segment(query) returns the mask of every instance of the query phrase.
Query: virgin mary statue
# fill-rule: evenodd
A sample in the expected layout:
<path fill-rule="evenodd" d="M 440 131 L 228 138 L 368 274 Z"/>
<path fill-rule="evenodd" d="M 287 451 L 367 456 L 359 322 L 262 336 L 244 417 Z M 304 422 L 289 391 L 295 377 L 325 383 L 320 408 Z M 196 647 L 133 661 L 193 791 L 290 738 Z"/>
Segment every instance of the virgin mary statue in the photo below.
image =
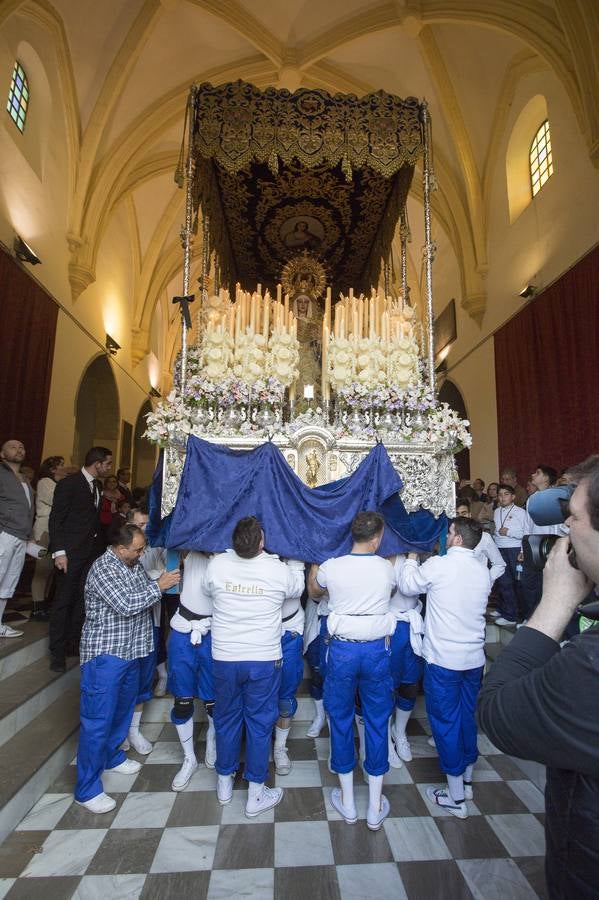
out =
<path fill-rule="evenodd" d="M 313 385 L 314 404 L 318 405 L 321 393 L 321 346 L 322 316 L 318 315 L 319 311 L 318 304 L 305 293 L 300 293 L 293 299 L 293 311 L 297 321 L 297 336 L 299 344 L 299 377 L 297 383 L 297 391 L 298 405 L 302 405 L 302 400 L 304 396 L 304 386 Z"/>

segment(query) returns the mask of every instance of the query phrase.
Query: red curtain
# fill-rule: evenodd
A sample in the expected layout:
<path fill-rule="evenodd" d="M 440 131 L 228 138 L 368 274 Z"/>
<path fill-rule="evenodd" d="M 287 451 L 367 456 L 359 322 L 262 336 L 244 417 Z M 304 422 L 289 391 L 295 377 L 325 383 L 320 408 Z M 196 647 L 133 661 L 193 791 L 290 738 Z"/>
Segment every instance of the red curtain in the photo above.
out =
<path fill-rule="evenodd" d="M 577 264 L 537 297 L 494 335 L 496 377 L 499 466 L 515 466 L 523 485 L 539 463 L 554 466 L 558 470 L 578 462 L 599 449 L 599 245 Z"/>
<path fill-rule="evenodd" d="M 37 469 L 42 455 L 55 341 L 58 307 L 51 297 L 26 273 L 10 255 L 0 248 L 0 443 L 11 438 L 19 439 L 25 444 L 28 464 Z"/>

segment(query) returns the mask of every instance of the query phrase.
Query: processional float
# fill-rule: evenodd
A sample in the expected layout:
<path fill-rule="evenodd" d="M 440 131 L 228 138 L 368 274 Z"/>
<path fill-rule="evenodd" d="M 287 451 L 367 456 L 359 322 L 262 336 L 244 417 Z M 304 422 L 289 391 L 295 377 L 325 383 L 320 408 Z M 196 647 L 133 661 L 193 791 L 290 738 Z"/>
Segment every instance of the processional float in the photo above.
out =
<path fill-rule="evenodd" d="M 379 92 L 360 98 L 310 89 L 261 91 L 249 84 L 237 82 L 221 86 L 195 85 L 190 89 L 184 141 L 176 179 L 186 189 L 186 216 L 182 233 L 183 281 L 181 298 L 182 336 L 172 392 L 148 418 L 147 437 L 163 446 L 162 515 L 169 513 L 175 504 L 189 435 L 245 451 L 270 441 L 280 448 L 290 466 L 311 488 L 350 475 L 378 441 L 383 442 L 404 486 L 401 498 L 407 510 L 454 514 L 454 453 L 470 443 L 467 424 L 436 397 L 432 273 L 435 246 L 431 232 L 431 192 L 434 186 L 428 104 Z M 426 310 L 420 318 L 410 302 L 407 269 L 408 224 L 406 203 L 416 164 L 421 163 L 425 242 L 423 253 Z M 192 257 L 200 212 L 202 225 L 200 297 L 190 308 Z M 398 264 L 392 259 L 392 243 L 399 227 L 400 249 Z"/>

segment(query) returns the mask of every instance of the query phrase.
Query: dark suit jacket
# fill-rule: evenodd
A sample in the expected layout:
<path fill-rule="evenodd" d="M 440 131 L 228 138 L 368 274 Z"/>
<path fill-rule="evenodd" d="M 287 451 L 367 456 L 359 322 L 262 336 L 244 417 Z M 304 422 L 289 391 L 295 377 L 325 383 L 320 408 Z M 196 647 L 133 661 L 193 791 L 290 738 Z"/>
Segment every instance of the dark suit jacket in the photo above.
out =
<path fill-rule="evenodd" d="M 80 559 L 87 559 L 102 552 L 101 540 L 98 536 L 100 532 L 99 511 L 95 505 L 93 496 L 86 478 L 81 471 L 66 477 L 57 483 L 49 519 L 50 551 L 55 552 L 63 549 L 67 555 Z"/>

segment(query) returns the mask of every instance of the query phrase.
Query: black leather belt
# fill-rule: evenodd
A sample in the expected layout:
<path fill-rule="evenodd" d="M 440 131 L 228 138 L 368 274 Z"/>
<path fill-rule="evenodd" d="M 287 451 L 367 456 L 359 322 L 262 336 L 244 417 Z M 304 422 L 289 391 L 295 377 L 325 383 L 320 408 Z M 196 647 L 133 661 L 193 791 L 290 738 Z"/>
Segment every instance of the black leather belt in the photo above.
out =
<path fill-rule="evenodd" d="M 290 614 L 282 619 L 283 623 L 288 621 L 292 619 L 296 616 L 298 612 L 300 607 L 298 606 L 295 611 Z"/>
<path fill-rule="evenodd" d="M 209 615 L 201 615 L 194 612 L 183 605 L 184 604 L 179 603 L 178 609 L 178 613 L 185 619 L 189 621 L 206 619 L 212 617 Z"/>

